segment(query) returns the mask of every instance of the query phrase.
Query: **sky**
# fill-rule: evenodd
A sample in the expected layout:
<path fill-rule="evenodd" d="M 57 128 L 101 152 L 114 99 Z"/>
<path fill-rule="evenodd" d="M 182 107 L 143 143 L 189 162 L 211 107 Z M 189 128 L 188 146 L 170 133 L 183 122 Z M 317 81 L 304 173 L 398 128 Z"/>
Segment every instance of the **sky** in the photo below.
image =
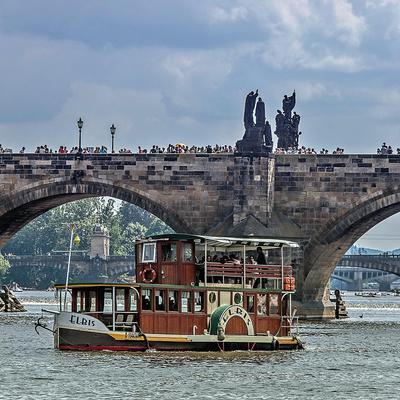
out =
<path fill-rule="evenodd" d="M 383 141 L 400 148 L 400 77 L 400 0 L 241 0 L 56 0 L 0 0 L 0 144 L 18 151 L 23 145 L 32 152 L 37 145 L 46 144 L 55 149 L 60 145 L 77 146 L 78 136 L 76 122 L 80 116 L 83 120 L 83 146 L 111 145 L 109 126 L 116 125 L 116 147 L 136 150 L 138 146 L 165 145 L 181 142 L 191 145 L 233 144 L 243 136 L 243 110 L 245 95 L 257 88 L 266 104 L 267 117 L 274 127 L 275 110 L 282 107 L 283 94 L 297 93 L 296 111 L 301 115 L 301 144 L 319 149 L 342 147 L 348 153 L 373 153 Z"/>

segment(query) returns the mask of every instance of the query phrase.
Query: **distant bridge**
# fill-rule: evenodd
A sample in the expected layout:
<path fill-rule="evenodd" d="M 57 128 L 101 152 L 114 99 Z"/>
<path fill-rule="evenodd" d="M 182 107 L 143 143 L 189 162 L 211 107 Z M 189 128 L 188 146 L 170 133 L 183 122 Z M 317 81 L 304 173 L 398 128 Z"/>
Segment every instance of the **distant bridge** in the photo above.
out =
<path fill-rule="evenodd" d="M 339 261 L 338 266 L 349 267 L 355 267 L 371 269 L 379 270 L 400 276 L 400 255 L 346 255 Z"/>
<path fill-rule="evenodd" d="M 100 275 L 106 275 L 110 277 L 115 277 L 122 274 L 135 271 L 135 261 L 134 256 L 110 256 L 104 259 L 98 257 L 92 258 L 85 256 L 73 254 L 71 258 L 71 268 L 73 271 L 77 271 L 85 275 L 97 276 Z M 15 256 L 17 255 L 5 256 L 13 269 L 37 269 L 50 267 L 56 269 L 66 271 L 68 263 L 68 255 L 58 254 L 56 255 L 39 255 L 35 256 L 31 255 Z"/>

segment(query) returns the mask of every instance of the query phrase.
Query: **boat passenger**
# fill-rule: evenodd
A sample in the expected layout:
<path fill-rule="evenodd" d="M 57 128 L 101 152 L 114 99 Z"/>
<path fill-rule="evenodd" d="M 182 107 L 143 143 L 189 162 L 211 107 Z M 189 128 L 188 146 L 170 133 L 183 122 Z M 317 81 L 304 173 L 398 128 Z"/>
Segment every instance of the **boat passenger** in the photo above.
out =
<path fill-rule="evenodd" d="M 248 260 L 248 264 L 254 265 L 258 264 L 257 263 L 254 258 L 253 256 L 250 256 Z"/>
<path fill-rule="evenodd" d="M 240 265 L 240 261 L 235 254 L 231 254 L 229 258 L 229 262 L 233 262 L 234 265 Z"/>
<path fill-rule="evenodd" d="M 265 255 L 261 247 L 257 247 L 257 264 L 261 265 L 265 265 L 267 264 Z"/>

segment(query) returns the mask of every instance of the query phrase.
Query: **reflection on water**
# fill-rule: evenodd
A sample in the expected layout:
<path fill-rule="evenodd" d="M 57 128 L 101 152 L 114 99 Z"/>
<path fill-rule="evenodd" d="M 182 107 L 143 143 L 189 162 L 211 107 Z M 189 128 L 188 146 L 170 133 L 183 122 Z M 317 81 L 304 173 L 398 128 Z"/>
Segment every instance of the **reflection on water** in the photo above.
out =
<path fill-rule="evenodd" d="M 379 298 L 363 299 L 353 296 L 345 296 L 350 317 L 346 320 L 311 323 L 302 323 L 302 337 L 306 344 L 305 351 L 209 353 L 162 353 L 62 352 L 52 349 L 52 333 L 44 331 L 38 336 L 34 330 L 34 324 L 42 308 L 56 308 L 53 292 L 24 292 L 17 295 L 26 304 L 27 314 L 0 314 L 0 358 L 1 362 L 0 399 L 119 399 L 124 398 L 137 399 L 374 399 L 400 399 L 398 360 L 400 352 L 400 297 L 387 296 Z"/>

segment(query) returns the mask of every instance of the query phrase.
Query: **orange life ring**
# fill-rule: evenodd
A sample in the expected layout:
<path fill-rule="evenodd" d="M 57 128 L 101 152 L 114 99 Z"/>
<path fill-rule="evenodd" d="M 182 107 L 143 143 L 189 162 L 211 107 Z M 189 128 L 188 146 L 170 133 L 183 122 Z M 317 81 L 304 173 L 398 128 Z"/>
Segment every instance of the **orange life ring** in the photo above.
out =
<path fill-rule="evenodd" d="M 290 291 L 294 291 L 295 289 L 295 278 L 293 277 L 284 277 L 283 284 L 283 290 Z"/>
<path fill-rule="evenodd" d="M 141 278 L 143 283 L 153 283 L 155 280 L 157 276 L 157 274 L 155 270 L 150 266 L 145 266 L 140 273 Z"/>

